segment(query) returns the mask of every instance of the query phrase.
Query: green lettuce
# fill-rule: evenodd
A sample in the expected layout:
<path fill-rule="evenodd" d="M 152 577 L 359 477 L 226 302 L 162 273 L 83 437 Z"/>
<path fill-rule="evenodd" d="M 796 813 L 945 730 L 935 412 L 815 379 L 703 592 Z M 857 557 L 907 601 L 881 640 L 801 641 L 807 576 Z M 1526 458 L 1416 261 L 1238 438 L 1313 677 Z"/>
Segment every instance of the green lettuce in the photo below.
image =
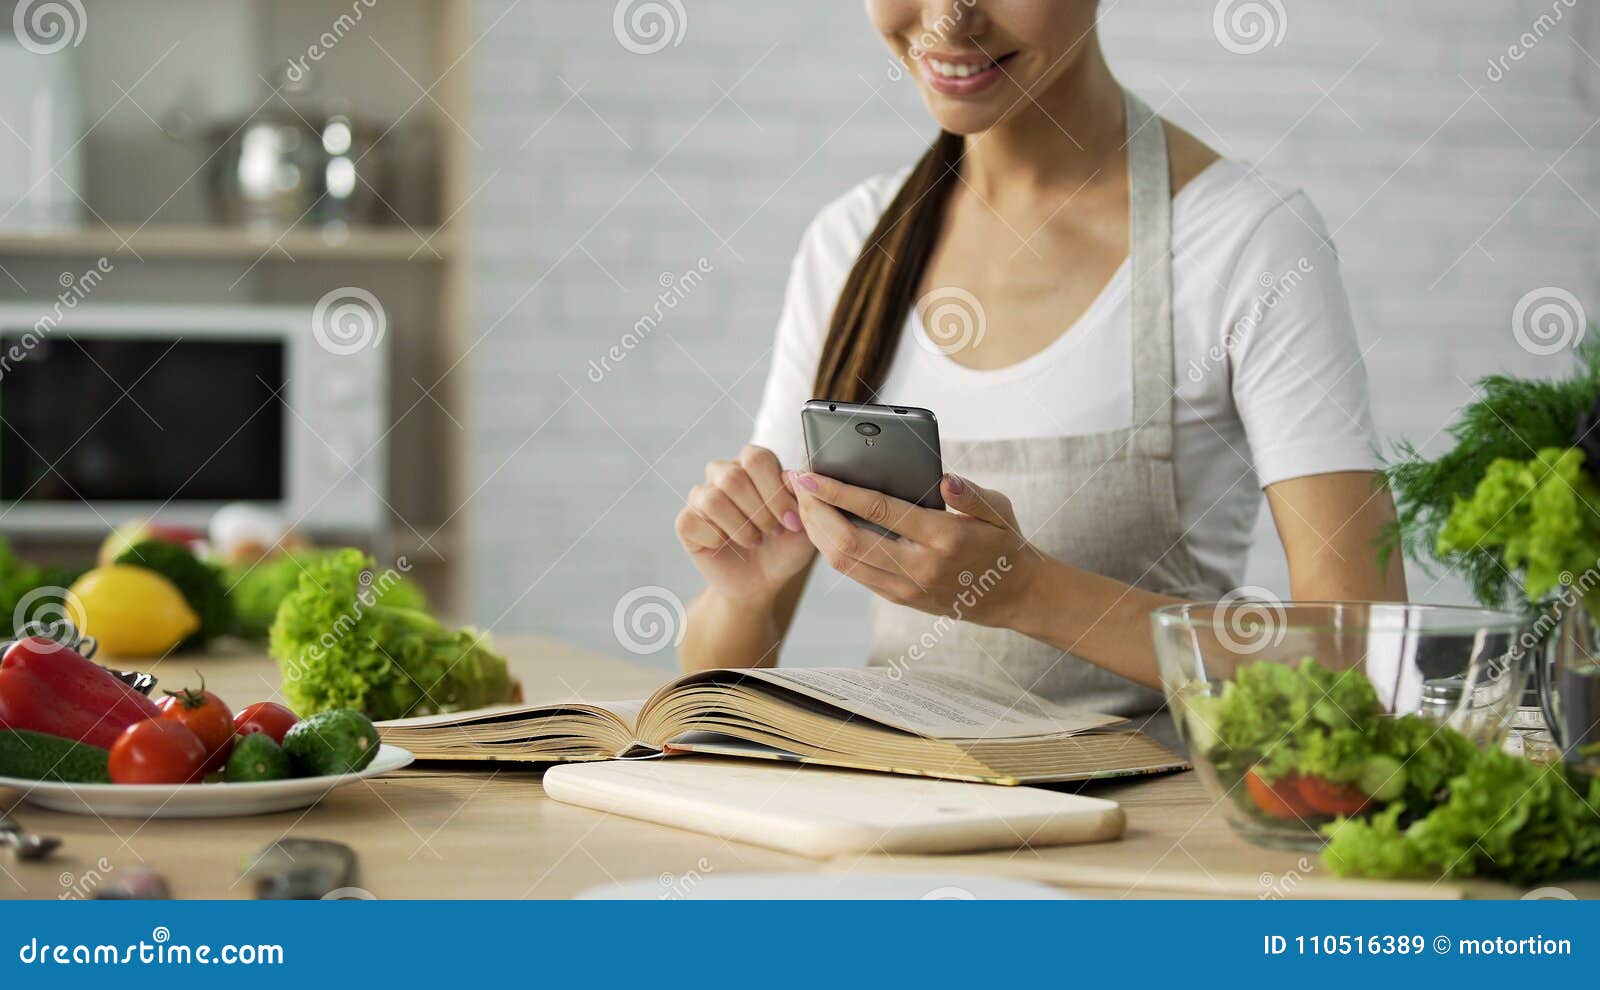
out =
<path fill-rule="evenodd" d="M 13 627 L 13 622 L 47 618 L 53 614 L 63 614 L 65 606 L 64 589 L 72 585 L 88 567 L 65 568 L 37 565 L 18 556 L 4 537 L 0 537 L 0 639 L 9 638 L 21 632 Z M 23 603 L 33 592 L 41 592 L 23 608 Z"/>
<path fill-rule="evenodd" d="M 374 577 L 374 562 L 357 550 L 345 549 L 307 564 L 294 590 L 279 606 L 270 630 L 269 650 L 284 674 L 284 694 L 291 708 L 303 716 L 330 709 L 353 708 L 377 720 L 467 709 L 506 701 L 513 687 L 504 657 L 496 653 L 488 636 L 469 627 L 452 630 L 422 611 L 385 603 L 377 590 L 389 582 Z"/>
<path fill-rule="evenodd" d="M 337 551 L 318 549 L 294 551 L 248 565 L 236 565 L 226 570 L 226 582 L 237 613 L 236 633 L 244 637 L 256 640 L 267 640 L 279 605 L 298 587 L 300 576 L 307 567 Z M 376 591 L 378 603 L 418 610 L 427 610 L 426 597 L 414 583 L 404 578 L 384 582 Z"/>
<path fill-rule="evenodd" d="M 1530 884 L 1556 879 L 1600 874 L 1600 780 L 1580 776 L 1561 765 L 1545 766 L 1495 750 L 1482 750 L 1462 733 L 1418 715 L 1386 716 L 1373 686 L 1360 669 L 1335 671 L 1307 657 L 1295 666 L 1261 661 L 1240 668 L 1218 696 L 1187 699 L 1191 745 L 1227 779 L 1253 772 L 1269 782 L 1291 773 L 1353 785 L 1384 803 L 1381 809 L 1364 818 L 1341 818 L 1325 826 L 1324 863 L 1337 874 L 1395 878 L 1484 877 Z"/>
<path fill-rule="evenodd" d="M 1462 771 L 1447 782 L 1448 798 L 1423 816 L 1406 823 L 1404 805 L 1393 805 L 1369 819 L 1341 819 L 1325 827 L 1329 840 L 1323 852 L 1323 862 L 1340 875 L 1400 878 L 1496 878 L 1529 885 L 1556 879 L 1600 875 L 1600 780 L 1580 777 L 1562 765 L 1541 765 L 1495 750 L 1475 752 Z"/>
<path fill-rule="evenodd" d="M 1338 781 L 1353 779 L 1370 749 L 1369 735 L 1381 712 L 1376 692 L 1359 668 L 1335 671 L 1308 658 L 1295 666 L 1265 662 L 1242 666 L 1216 699 L 1192 699 L 1190 707 L 1207 724 L 1215 741 L 1206 755 L 1215 765 L 1241 773 L 1252 768 L 1268 782 L 1290 772 L 1317 773 Z"/>
<path fill-rule="evenodd" d="M 1600 493 L 1584 469 L 1585 454 L 1577 448 L 1545 448 L 1529 460 L 1494 459 L 1469 498 L 1457 498 L 1438 538 L 1437 552 L 1443 555 L 1498 550 L 1508 572 L 1522 571 L 1523 589 L 1529 599 L 1538 601 L 1563 584 L 1600 565 Z M 1600 586 L 1585 595 L 1585 605 L 1590 613 L 1600 619 Z"/>

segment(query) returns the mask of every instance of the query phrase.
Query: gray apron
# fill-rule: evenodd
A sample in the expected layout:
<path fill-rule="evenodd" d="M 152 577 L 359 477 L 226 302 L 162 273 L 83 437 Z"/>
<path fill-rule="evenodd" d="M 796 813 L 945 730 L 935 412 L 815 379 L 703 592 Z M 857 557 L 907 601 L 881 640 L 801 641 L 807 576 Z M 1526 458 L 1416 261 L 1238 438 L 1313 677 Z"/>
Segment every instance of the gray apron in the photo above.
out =
<path fill-rule="evenodd" d="M 1133 426 L 1084 436 L 943 443 L 945 469 L 1010 496 L 1023 534 L 1039 550 L 1074 566 L 1151 591 L 1187 598 L 1218 598 L 1224 589 L 1209 585 L 1186 546 L 1177 504 L 1174 476 L 1172 264 L 1170 176 L 1163 126 L 1150 108 L 1129 92 L 1125 96 L 1130 198 L 1130 245 Z M 938 617 L 874 597 L 871 665 L 912 669 L 958 670 L 1012 690 L 1023 690 L 1092 710 L 1131 717 L 1158 711 L 1164 696 L 1021 633 Z M 971 595 L 1006 577 L 998 573 L 972 576 Z"/>

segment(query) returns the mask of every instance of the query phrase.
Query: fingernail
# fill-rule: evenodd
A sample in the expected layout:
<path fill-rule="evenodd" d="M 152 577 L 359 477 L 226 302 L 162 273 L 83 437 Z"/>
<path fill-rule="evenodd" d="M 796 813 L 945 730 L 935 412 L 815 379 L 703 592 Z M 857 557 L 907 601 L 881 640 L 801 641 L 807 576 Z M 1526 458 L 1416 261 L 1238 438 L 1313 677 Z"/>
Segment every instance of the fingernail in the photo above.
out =
<path fill-rule="evenodd" d="M 808 474 L 803 474 L 797 473 L 795 477 L 796 483 L 807 490 L 814 493 L 819 491 L 819 485 L 815 477 Z"/>
<path fill-rule="evenodd" d="M 964 493 L 964 483 L 958 475 L 951 473 L 946 475 L 947 483 L 952 493 L 956 495 L 960 495 Z"/>
<path fill-rule="evenodd" d="M 793 509 L 785 512 L 782 521 L 785 527 L 792 532 L 801 532 L 803 528 L 801 521 L 797 514 Z"/>

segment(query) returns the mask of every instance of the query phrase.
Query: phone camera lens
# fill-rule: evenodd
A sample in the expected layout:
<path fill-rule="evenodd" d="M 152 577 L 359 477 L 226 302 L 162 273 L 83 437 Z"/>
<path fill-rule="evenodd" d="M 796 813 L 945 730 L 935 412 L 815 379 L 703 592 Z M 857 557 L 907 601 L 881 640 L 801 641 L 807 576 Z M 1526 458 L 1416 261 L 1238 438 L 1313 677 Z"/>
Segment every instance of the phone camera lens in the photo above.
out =
<path fill-rule="evenodd" d="M 876 424 L 869 422 L 863 422 L 857 424 L 855 428 L 858 433 L 869 438 L 881 434 L 881 428 Z"/>

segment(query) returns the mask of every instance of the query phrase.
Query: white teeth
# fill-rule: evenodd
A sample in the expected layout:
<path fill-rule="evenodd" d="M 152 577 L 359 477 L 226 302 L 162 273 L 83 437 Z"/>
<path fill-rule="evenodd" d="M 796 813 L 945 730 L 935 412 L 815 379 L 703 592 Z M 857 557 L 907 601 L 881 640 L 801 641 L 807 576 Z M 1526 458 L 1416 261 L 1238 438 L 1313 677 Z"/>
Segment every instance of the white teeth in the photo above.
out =
<path fill-rule="evenodd" d="M 994 65 L 992 62 L 984 65 L 976 65 L 968 63 L 953 63 L 931 58 L 926 59 L 930 66 L 938 75 L 948 78 L 965 78 L 986 71 Z"/>

